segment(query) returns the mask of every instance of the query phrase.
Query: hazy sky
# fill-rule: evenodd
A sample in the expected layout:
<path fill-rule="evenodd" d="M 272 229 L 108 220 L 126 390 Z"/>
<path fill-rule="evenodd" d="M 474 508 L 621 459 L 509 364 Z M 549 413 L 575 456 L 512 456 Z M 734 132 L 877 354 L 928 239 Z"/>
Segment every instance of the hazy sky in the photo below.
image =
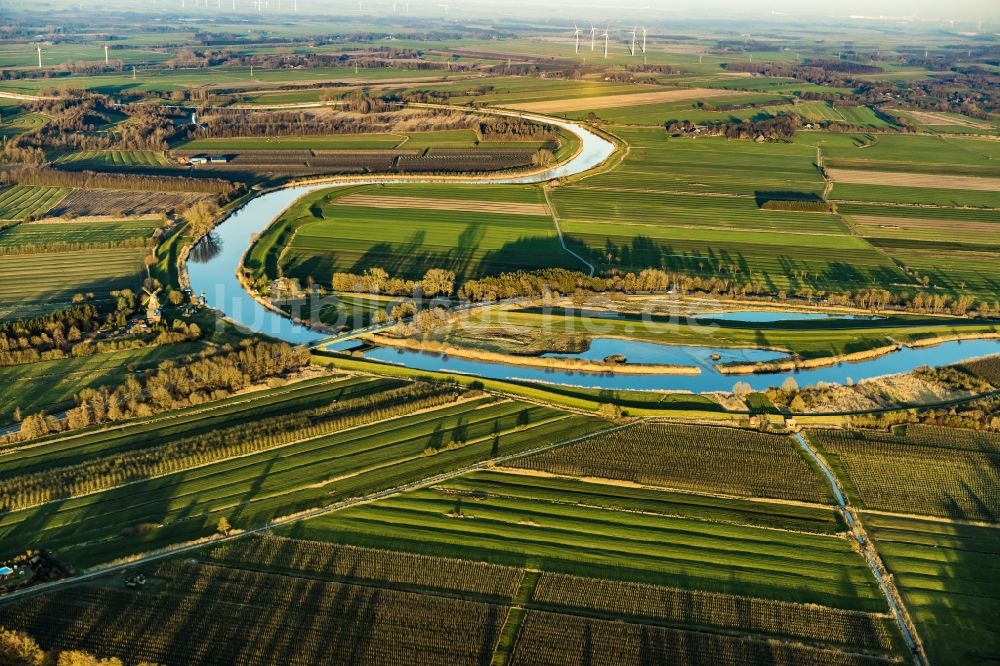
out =
<path fill-rule="evenodd" d="M 719 11 L 731 14 L 766 15 L 773 11 L 804 16 L 808 15 L 825 16 L 844 16 L 856 14 L 868 16 L 915 16 L 919 18 L 964 19 L 1000 22 L 1000 0 L 887 0 L 840 0 L 830 3 L 808 2 L 801 0 L 768 0 L 748 2 L 744 0 L 614 0 L 610 3 L 591 0 L 547 0 L 541 5 L 554 10 L 558 8 L 583 10 L 616 8 L 620 11 L 638 10 L 642 8 L 667 12 L 680 11 Z M 460 0 L 455 0 L 455 4 L 460 4 Z"/>

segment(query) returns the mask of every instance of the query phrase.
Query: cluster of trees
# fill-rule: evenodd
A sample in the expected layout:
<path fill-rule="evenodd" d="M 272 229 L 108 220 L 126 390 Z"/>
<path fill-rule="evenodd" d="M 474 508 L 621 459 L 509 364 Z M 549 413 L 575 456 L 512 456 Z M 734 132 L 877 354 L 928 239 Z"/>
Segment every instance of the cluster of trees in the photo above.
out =
<path fill-rule="evenodd" d="M 38 186 L 98 189 L 130 190 L 164 192 L 196 192 L 220 195 L 227 200 L 235 199 L 246 190 L 243 185 L 222 179 L 210 178 L 197 178 L 114 173 L 86 171 L 67 171 L 49 168 L 21 167 L 13 167 L 0 170 L 0 185 L 15 184 Z"/>
<path fill-rule="evenodd" d="M 558 141 L 558 135 L 554 127 L 521 119 L 486 119 L 479 122 L 474 130 L 481 141 Z"/>
<path fill-rule="evenodd" d="M 897 425 L 910 423 L 976 430 L 1000 431 L 1000 399 L 989 398 L 953 406 L 914 410 L 905 410 L 889 413 L 852 416 L 850 420 L 852 426 L 884 429 Z"/>
<path fill-rule="evenodd" d="M 325 110 L 319 112 L 307 111 L 265 112 L 214 107 L 202 111 L 198 127 L 188 134 L 193 138 L 261 137 L 349 134 L 394 131 L 403 121 L 409 131 L 457 129 L 470 128 L 475 120 L 466 115 L 446 110 L 396 110 L 395 106 L 378 98 L 362 97 L 348 103 L 344 112 Z"/>
<path fill-rule="evenodd" d="M 327 406 L 303 412 L 274 416 L 232 426 L 223 426 L 207 432 L 166 441 L 157 440 L 144 447 L 90 458 L 84 462 L 6 478 L 0 494 L 0 508 L 11 511 L 26 508 L 50 501 L 108 489 L 127 483 L 182 470 L 200 464 L 264 450 L 303 439 L 322 436 L 348 428 L 383 421 L 418 410 L 437 407 L 454 401 L 459 394 L 446 388 L 423 383 L 412 383 L 399 388 L 351 399 L 334 402 Z M 70 420 L 70 428 L 84 427 L 90 423 Z"/>
<path fill-rule="evenodd" d="M 130 150 L 164 150 L 178 131 L 167 112 L 151 105 L 118 106 L 105 96 L 81 90 L 65 89 L 54 99 L 43 99 L 26 103 L 26 110 L 45 114 L 50 120 L 37 128 L 21 134 L 6 142 L 0 155 L 4 161 L 39 165 L 45 161 L 44 151 L 101 150 L 107 149 Z M 123 113 L 129 117 L 129 122 L 115 123 L 113 119 L 116 113 Z"/>
<path fill-rule="evenodd" d="M 65 425 L 43 413 L 26 416 L 22 422 L 21 439 L 30 439 L 63 429 L 68 424 L 78 427 L 144 416 L 220 399 L 265 379 L 280 376 L 303 367 L 309 363 L 309 351 L 282 343 L 247 341 L 238 348 L 224 347 L 215 353 L 180 364 L 174 361 L 165 361 L 155 370 L 138 377 L 129 375 L 121 386 L 82 390 L 76 397 L 77 406 L 68 411 Z"/>
<path fill-rule="evenodd" d="M 715 122 L 705 125 L 696 125 L 687 120 L 683 121 L 671 120 L 666 122 L 664 126 L 668 134 L 675 137 L 706 136 L 724 136 L 729 139 L 736 139 L 762 141 L 788 141 L 792 139 L 800 125 L 798 116 L 781 112 L 775 116 L 757 120 L 745 120 L 741 122 Z"/>
<path fill-rule="evenodd" d="M 95 339 L 102 327 L 95 318 L 84 331 L 75 324 L 66 329 L 63 322 L 52 323 L 44 329 L 27 335 L 10 335 L 0 332 L 0 367 L 73 357 L 81 357 L 196 340 L 201 338 L 202 332 L 197 324 L 175 320 L 169 328 L 164 322 L 154 329 L 139 334 Z M 106 324 L 122 326 L 131 310 L 116 310 L 106 315 Z"/>
<path fill-rule="evenodd" d="M 363 274 L 357 274 L 342 272 L 334 273 L 332 280 L 332 290 L 340 292 L 346 292 L 380 294 L 399 296 L 421 296 L 425 297 L 450 296 L 454 291 L 456 275 L 453 271 L 434 268 L 427 271 L 421 280 L 408 280 L 390 277 L 384 269 L 377 267 L 367 269 Z"/>
<path fill-rule="evenodd" d="M 48 651 L 43 650 L 33 638 L 26 633 L 8 630 L 0 626 L 0 662 L 5 666 L 123 666 L 123 662 L 117 658 L 98 658 L 87 652 L 78 650 L 60 650 L 54 648 Z M 142 661 L 135 666 L 154 666 L 148 662 Z"/>
<path fill-rule="evenodd" d="M 458 291 L 459 297 L 474 301 L 487 301 L 518 297 L 540 297 L 548 294 L 563 295 L 584 292 L 617 292 L 630 293 L 661 292 L 672 289 L 681 294 L 698 293 L 741 298 L 775 298 L 782 300 L 797 298 L 811 304 L 818 302 L 830 305 L 856 307 L 875 311 L 892 309 L 923 313 L 977 314 L 984 317 L 1000 315 L 1000 301 L 992 303 L 978 302 L 972 296 L 922 292 L 910 293 L 871 288 L 839 292 L 804 286 L 792 293 L 781 290 L 773 293 L 757 280 L 746 281 L 714 276 L 704 277 L 655 269 L 646 269 L 640 272 L 590 277 L 585 274 L 561 269 L 548 269 L 535 272 L 517 271 L 465 282 Z"/>
<path fill-rule="evenodd" d="M 63 357 L 105 326 L 125 319 L 135 311 L 136 301 L 134 293 L 128 289 L 110 292 L 115 299 L 114 310 L 103 311 L 92 303 L 79 303 L 37 318 L 23 319 L 0 323 L 0 367 Z"/>

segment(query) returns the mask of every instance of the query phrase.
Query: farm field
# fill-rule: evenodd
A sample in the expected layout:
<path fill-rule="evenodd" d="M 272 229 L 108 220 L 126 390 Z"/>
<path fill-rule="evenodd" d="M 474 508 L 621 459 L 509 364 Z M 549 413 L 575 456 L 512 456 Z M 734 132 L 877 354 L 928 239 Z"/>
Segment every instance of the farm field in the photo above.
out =
<path fill-rule="evenodd" d="M 0 219 L 7 220 L 19 220 L 29 216 L 39 216 L 44 214 L 57 204 L 71 191 L 67 188 L 47 187 L 35 187 L 16 185 L 0 189 Z"/>
<path fill-rule="evenodd" d="M 169 428 L 177 445 L 160 453 L 154 432 L 139 431 L 137 440 L 121 443 L 98 432 L 87 446 L 102 455 L 88 454 L 88 465 L 98 466 L 110 456 L 154 457 L 176 470 L 86 495 L 66 497 L 0 517 L 0 553 L 22 550 L 28 543 L 43 543 L 75 566 L 89 566 L 135 552 L 211 534 L 217 517 L 225 514 L 234 525 L 258 525 L 277 517 L 328 504 L 503 455 L 570 438 L 607 427 L 603 421 L 525 404 L 479 397 L 452 402 L 414 401 L 414 409 L 425 403 L 439 405 L 411 415 L 395 406 L 376 422 L 382 411 L 374 411 L 354 428 L 340 431 L 344 422 L 336 414 L 355 405 L 346 396 L 332 406 L 331 416 L 303 431 L 292 414 L 307 416 L 309 407 L 282 411 L 258 424 L 227 424 L 232 432 L 250 433 L 239 436 L 244 455 L 221 460 L 215 452 L 201 467 L 176 457 L 186 441 L 174 420 L 164 419 L 156 428 Z M 67 448 L 56 439 L 20 465 L 64 466 L 77 463 L 75 446 Z M 30 466 L 8 471 L 7 480 L 19 479 L 16 488 L 43 481 L 50 488 L 57 475 L 34 476 Z M 218 441 L 196 430 L 190 436 L 221 452 Z M 277 430 L 270 440 L 251 434 L 273 422 Z M 201 429 L 200 419 L 216 416 L 210 412 L 195 412 L 193 427 Z M 133 532 L 130 526 L 153 523 L 161 527 Z M 391 391 L 378 400 L 395 400 Z"/>
<path fill-rule="evenodd" d="M 297 229 L 281 259 L 281 271 L 304 282 L 309 278 L 328 286 L 334 272 L 363 273 L 367 268 L 381 267 L 392 277 L 419 279 L 430 267 L 455 271 L 458 282 L 505 271 L 554 267 L 581 268 L 580 262 L 561 248 L 552 218 L 547 212 L 541 190 L 529 187 L 493 187 L 479 190 L 472 200 L 468 188 L 427 185 L 418 189 L 390 186 L 377 189 L 354 190 L 344 200 L 326 190 L 303 198 L 281 217 Z M 389 215 L 384 207 L 389 200 L 380 197 L 395 197 L 399 205 Z"/>
<path fill-rule="evenodd" d="M 173 192 L 150 192 L 133 190 L 81 189 L 74 189 L 55 206 L 48 211 L 49 215 L 74 217 L 89 216 L 142 216 L 161 213 L 170 210 L 179 210 L 189 207 L 207 195 L 195 193 Z"/>
<path fill-rule="evenodd" d="M 745 664 L 790 663 L 823 657 L 823 663 L 864 664 L 859 652 L 890 657 L 899 641 L 884 614 L 658 586 L 535 572 L 504 565 L 263 535 L 200 550 L 196 558 L 155 564 L 140 592 L 122 587 L 120 573 L 34 600 L 0 606 L 0 619 L 6 626 L 27 631 L 46 644 L 88 648 L 117 656 L 139 656 L 166 664 L 211 664 L 208 653 L 194 650 L 193 636 L 211 630 L 214 644 L 231 644 L 230 663 L 252 664 L 260 657 L 291 663 L 329 663 L 349 650 L 355 663 L 456 664 L 522 663 L 540 654 L 538 632 L 554 623 L 564 628 L 600 622 L 597 633 L 611 629 L 593 615 L 626 620 L 635 631 L 663 634 L 680 640 L 670 651 L 688 663 L 700 663 L 715 653 L 731 654 Z M 256 637 L 263 629 L 277 637 L 264 648 L 248 647 L 250 625 Z M 663 648 L 624 644 L 613 647 L 608 654 L 631 648 L 648 658 Z M 562 636 L 563 658 L 575 652 Z M 186 661 L 174 660 L 178 649 L 184 652 Z M 105 617 L 97 608 L 114 611 Z"/>
<path fill-rule="evenodd" d="M 81 151 L 64 155 L 58 159 L 56 163 L 74 168 L 86 169 L 114 167 L 153 167 L 158 168 L 172 166 L 162 151 L 144 150 L 94 150 L 92 151 Z"/>
<path fill-rule="evenodd" d="M 685 100 L 701 100 L 721 97 L 738 98 L 740 93 L 717 89 L 694 89 L 666 89 L 657 91 L 605 96 L 590 96 L 576 98 L 509 104 L 510 108 L 536 113 L 555 114 L 576 111 L 581 109 L 594 110 L 674 102 Z"/>
<path fill-rule="evenodd" d="M 875 431 L 811 431 L 810 435 L 837 470 L 852 501 L 866 509 L 971 520 L 998 522 L 1000 518 L 1000 497 L 996 491 L 1000 486 L 1000 436 L 993 433 L 931 426 L 908 425 L 904 436 Z"/>
<path fill-rule="evenodd" d="M 4 256 L 0 266 L 0 317 L 9 318 L 35 315 L 44 310 L 68 303 L 75 293 L 92 293 L 102 300 L 108 298 L 110 291 L 123 288 L 138 290 L 145 248 L 125 247 L 121 248 L 103 248 Z"/>
<path fill-rule="evenodd" d="M 955 666 L 972 663 L 987 663 L 1000 658 L 1000 634 L 997 630 L 996 617 L 1000 609 L 1000 592 L 997 588 L 997 575 L 1000 568 L 1000 531 L 995 526 L 979 527 L 865 514 L 864 521 L 899 589 L 926 646 L 928 657 L 936 663 Z"/>
<path fill-rule="evenodd" d="M 106 354 L 46 361 L 0 368 L 0 428 L 13 422 L 14 410 L 19 407 L 26 415 L 44 409 L 55 412 L 73 406 L 73 397 L 83 389 L 103 385 L 120 383 L 130 372 L 129 368 L 144 369 L 154 367 L 164 360 L 181 358 L 186 354 L 199 352 L 203 347 L 200 343 L 188 344 L 182 344 L 121 351 Z"/>
<path fill-rule="evenodd" d="M 690 426 L 675 424 L 644 423 L 514 462 L 514 467 L 563 475 L 603 478 L 654 486 L 741 496 L 774 498 L 821 503 L 833 501 L 828 489 L 791 438 L 737 429 Z"/>
<path fill-rule="evenodd" d="M 12 228 L 0 233 L 0 253 L 15 251 L 36 245 L 40 249 L 56 244 L 77 245 L 89 245 L 114 244 L 150 238 L 155 230 L 162 225 L 162 221 L 157 219 L 129 221 L 107 221 L 40 223 L 36 222 L 22 223 Z"/>
<path fill-rule="evenodd" d="M 680 515 L 660 515 L 635 509 L 628 511 L 601 506 L 576 504 L 579 495 L 550 487 L 548 478 L 531 477 L 530 484 L 490 486 L 497 473 L 479 472 L 451 481 L 279 529 L 281 535 L 468 559 L 512 566 L 529 566 L 543 571 L 670 586 L 867 611 L 881 612 L 884 604 L 863 561 L 843 538 L 772 530 L 736 524 L 708 522 Z M 615 488 L 600 484 L 597 490 L 611 495 Z"/>
<path fill-rule="evenodd" d="M 664 122 L 678 122 L 686 120 L 698 124 L 728 123 L 749 120 L 756 120 L 785 113 L 799 116 L 802 123 L 842 122 L 880 129 L 886 128 L 890 125 L 865 107 L 834 108 L 828 102 L 812 101 L 791 105 L 786 97 L 761 93 L 755 94 L 748 93 L 742 96 L 713 98 L 710 102 L 656 104 L 625 107 L 612 107 L 596 110 L 588 109 L 567 115 L 585 119 L 591 113 L 614 125 L 627 126 L 662 126 Z M 754 106 L 724 110 L 714 110 L 714 105 L 720 106 L 726 104 Z"/>
<path fill-rule="evenodd" d="M 217 663 L 214 651 L 205 650 L 204 637 L 211 634 L 213 647 L 226 649 L 227 663 L 245 665 L 268 663 L 310 664 L 336 663 L 349 654 L 351 663 L 414 665 L 488 664 L 506 617 L 507 606 L 431 594 L 333 582 L 189 562 L 167 562 L 150 571 L 158 591 L 131 591 L 114 578 L 82 586 L 64 594 L 42 599 L 42 603 L 0 607 L 3 624 L 29 630 L 46 643 L 61 641 L 125 658 L 141 658 L 172 666 Z M 60 618 L 57 622 L 46 619 L 50 615 Z"/>

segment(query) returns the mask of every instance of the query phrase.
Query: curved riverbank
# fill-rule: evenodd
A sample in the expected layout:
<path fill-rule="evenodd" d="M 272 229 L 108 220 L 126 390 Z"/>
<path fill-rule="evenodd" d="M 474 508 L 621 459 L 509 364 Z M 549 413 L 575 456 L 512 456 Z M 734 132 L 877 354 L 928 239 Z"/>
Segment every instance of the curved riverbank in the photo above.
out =
<path fill-rule="evenodd" d="M 794 358 L 764 362 L 740 364 L 717 364 L 716 369 L 723 374 L 732 375 L 763 374 L 785 372 L 793 372 L 840 365 L 844 363 L 857 363 L 894 353 L 906 348 L 917 349 L 937 346 L 951 342 L 990 340 L 1000 340 L 1000 333 L 972 333 L 968 334 L 952 334 L 916 340 L 905 343 L 898 342 L 857 352 L 805 359 Z"/>

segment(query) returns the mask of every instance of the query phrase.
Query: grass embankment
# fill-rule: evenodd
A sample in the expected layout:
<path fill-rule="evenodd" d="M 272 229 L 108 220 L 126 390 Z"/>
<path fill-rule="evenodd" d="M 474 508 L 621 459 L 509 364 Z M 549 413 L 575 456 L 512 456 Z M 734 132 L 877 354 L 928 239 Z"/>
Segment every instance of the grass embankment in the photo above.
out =
<path fill-rule="evenodd" d="M 575 410 L 595 412 L 605 405 L 618 405 L 628 416 L 668 416 L 719 421 L 737 421 L 746 412 L 728 412 L 710 396 L 685 393 L 674 394 L 640 391 L 624 391 L 584 388 L 508 380 L 497 380 L 461 374 L 428 371 L 372 361 L 361 358 L 325 352 L 313 352 L 313 363 L 348 371 L 360 372 L 383 376 L 408 378 L 424 381 L 452 383 L 459 386 L 479 388 L 495 393 Z"/>
<path fill-rule="evenodd" d="M 878 318 L 839 317 L 765 322 L 744 322 L 705 315 L 696 319 L 683 316 L 554 308 L 544 311 L 537 307 L 505 309 L 501 320 L 508 329 L 535 335 L 589 335 L 593 337 L 611 337 L 642 340 L 655 343 L 719 347 L 775 349 L 795 354 L 799 363 L 813 359 L 827 359 L 865 353 L 900 344 L 932 344 L 958 338 L 992 337 L 1000 332 L 997 322 L 945 316 L 889 315 Z M 498 315 L 487 311 L 469 313 L 465 320 L 474 326 L 495 325 Z"/>

